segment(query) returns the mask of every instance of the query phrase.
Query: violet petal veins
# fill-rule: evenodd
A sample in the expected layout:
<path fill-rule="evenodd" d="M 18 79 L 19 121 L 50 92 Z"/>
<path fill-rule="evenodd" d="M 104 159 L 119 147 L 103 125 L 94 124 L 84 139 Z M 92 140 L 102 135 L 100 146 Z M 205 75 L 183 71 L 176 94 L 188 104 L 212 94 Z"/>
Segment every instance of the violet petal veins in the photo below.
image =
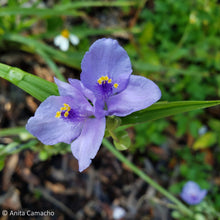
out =
<path fill-rule="evenodd" d="M 134 112 L 148 107 L 160 99 L 161 95 L 160 90 L 156 84 L 147 78 L 140 76 L 131 75 L 132 71 L 131 63 L 126 51 L 120 46 L 116 40 L 103 38 L 94 42 L 84 57 L 81 64 L 82 70 L 81 77 L 81 81 L 74 79 L 69 79 L 69 83 L 62 82 L 57 79 L 55 81 L 59 90 L 60 96 L 50 96 L 39 106 L 34 116 L 29 119 L 26 127 L 28 131 L 38 138 L 44 144 L 52 145 L 61 142 L 71 144 L 71 149 L 73 154 L 78 161 L 80 172 L 87 168 L 97 153 L 101 144 L 105 132 L 106 122 L 105 116 L 112 115 L 123 117 Z"/>
<path fill-rule="evenodd" d="M 205 190 L 200 189 L 199 185 L 196 183 L 192 181 L 188 181 L 184 186 L 180 195 L 180 196 L 187 204 L 191 205 L 195 205 L 200 203 L 206 195 L 207 194 L 207 190 L 203 189 Z"/>

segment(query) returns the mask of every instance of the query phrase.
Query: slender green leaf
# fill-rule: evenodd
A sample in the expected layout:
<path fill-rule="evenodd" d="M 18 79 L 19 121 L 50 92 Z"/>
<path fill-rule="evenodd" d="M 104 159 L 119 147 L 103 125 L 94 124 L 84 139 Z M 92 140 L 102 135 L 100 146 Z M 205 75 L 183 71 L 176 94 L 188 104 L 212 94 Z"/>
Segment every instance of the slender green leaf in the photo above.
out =
<path fill-rule="evenodd" d="M 175 204 L 179 209 L 181 211 L 189 216 L 193 216 L 193 212 L 176 198 L 169 192 L 163 188 L 157 183 L 153 180 L 146 174 L 131 162 L 120 152 L 115 148 L 114 147 L 108 140 L 104 138 L 102 143 L 107 149 L 123 163 L 128 167 L 137 175 L 150 185 L 157 190 Z"/>
<path fill-rule="evenodd" d="M 83 56 L 84 55 L 78 52 L 65 53 L 53 48 L 54 47 L 49 46 L 38 40 L 34 39 L 30 37 L 26 37 L 16 34 L 5 34 L 1 36 L 3 39 L 7 41 L 11 41 L 23 44 L 29 47 L 28 48 L 22 48 L 25 50 L 29 52 L 36 52 L 41 56 L 43 55 L 38 52 L 41 51 L 42 51 L 48 54 L 46 55 L 54 60 L 62 63 L 75 68 L 80 69 L 80 64 Z"/>
<path fill-rule="evenodd" d="M 17 68 L 13 67 L 3 64 L 0 63 L 0 77 L 1 77 L 9 81 L 28 93 L 34 97 L 41 101 L 44 101 L 48 96 L 53 95 L 59 95 L 58 90 L 56 84 L 53 83 L 40 78 L 36 76 L 23 71 Z"/>
<path fill-rule="evenodd" d="M 75 10 L 67 10 L 51 9 L 33 8 L 27 8 L 9 7 L 3 7 L 1 8 L 0 9 L 0 16 L 15 15 L 19 15 L 44 16 L 48 17 L 49 16 L 57 16 L 64 15 L 77 16 L 81 16 L 84 14 Z"/>
<path fill-rule="evenodd" d="M 206 108 L 218 105 L 220 105 L 220 100 L 215 100 L 217 101 L 186 101 L 166 102 L 159 102 L 146 109 L 133 113 L 131 115 L 121 118 L 122 120 L 122 125 L 135 124 L 139 123 L 143 123 L 147 121 L 152 120 L 158 119 L 174 115 L 190 111 L 199 109 Z"/>
<path fill-rule="evenodd" d="M 121 118 L 122 122 L 121 125 L 129 125 L 146 122 L 146 121 L 158 119 L 174 115 L 190 111 L 215 106 L 220 104 L 220 99 L 215 101 L 188 101 L 166 102 L 159 102 L 146 109 L 136 112 L 128 116 Z M 8 66 L 4 64 L 0 64 L 0 77 L 1 77 L 11 82 L 19 87 L 36 98 L 41 101 L 45 100 L 48 96 L 53 95 L 58 95 L 57 86 L 53 83 L 49 82 L 34 75 L 25 72 L 19 69 Z"/>
<path fill-rule="evenodd" d="M 17 153 L 25 149 L 29 149 L 39 143 L 37 140 L 30 140 L 30 141 L 24 144 L 19 143 L 15 142 L 13 142 L 9 144 L 6 146 L 2 147 L 2 145 L 0 145 L 0 157 L 9 155 Z"/>
<path fill-rule="evenodd" d="M 0 137 L 12 135 L 18 135 L 22 133 L 27 132 L 26 128 L 24 127 L 14 127 L 16 128 L 11 128 L 1 129 L 0 132 Z"/>
<path fill-rule="evenodd" d="M 123 1 L 95 1 L 81 1 L 75 2 L 68 4 L 62 4 L 64 5 L 59 4 L 55 6 L 56 7 L 50 9 L 48 8 L 20 8 L 16 6 L 17 7 L 4 7 L 0 8 L 0 16 L 15 15 L 29 15 L 34 16 L 32 15 L 39 16 L 58 16 L 63 15 L 68 16 L 66 15 L 73 16 L 82 16 L 84 13 L 76 9 L 87 7 L 121 7 L 128 6 L 137 5 L 137 1 L 129 1 L 125 0 Z"/>
<path fill-rule="evenodd" d="M 108 1 L 102 1 L 104 0 L 99 1 L 95 0 L 97 1 L 92 0 L 94 1 L 77 1 L 67 4 L 60 5 L 56 5 L 55 8 L 59 8 L 61 10 L 67 10 L 82 8 L 87 7 L 85 8 L 92 7 L 120 7 L 129 6 L 138 5 L 138 1 L 132 0 L 126 0 Z"/>

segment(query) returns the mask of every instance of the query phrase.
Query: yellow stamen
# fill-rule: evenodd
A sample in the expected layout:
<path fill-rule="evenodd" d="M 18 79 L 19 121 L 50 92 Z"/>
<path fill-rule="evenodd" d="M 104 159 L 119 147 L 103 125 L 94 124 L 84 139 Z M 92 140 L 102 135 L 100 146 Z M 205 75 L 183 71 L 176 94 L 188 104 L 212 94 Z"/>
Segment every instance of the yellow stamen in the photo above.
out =
<path fill-rule="evenodd" d="M 58 118 L 60 118 L 61 114 L 61 112 L 59 111 L 57 112 L 55 117 Z"/>
<path fill-rule="evenodd" d="M 100 78 L 98 80 L 99 85 L 101 85 L 103 80 Z"/>
<path fill-rule="evenodd" d="M 62 117 L 61 116 L 62 111 L 65 111 L 64 116 L 64 117 L 68 117 L 69 113 L 71 109 L 71 108 L 68 104 L 64 103 L 63 105 L 64 106 L 59 109 L 61 110 L 57 112 L 55 117 L 58 118 Z"/>
<path fill-rule="evenodd" d="M 97 81 L 99 85 L 101 85 L 107 83 L 109 84 L 112 83 L 112 79 L 107 76 L 101 76 Z M 118 83 L 116 83 L 112 86 L 114 86 L 114 88 L 118 88 L 119 84 L 118 86 Z"/>
<path fill-rule="evenodd" d="M 113 85 L 116 89 L 118 86 L 118 84 L 116 83 Z"/>
<path fill-rule="evenodd" d="M 68 117 L 69 113 L 67 110 L 64 114 L 64 117 Z"/>
<path fill-rule="evenodd" d="M 62 36 L 66 38 L 68 38 L 70 34 L 68 30 L 66 29 L 64 29 L 61 33 Z"/>
<path fill-rule="evenodd" d="M 105 85 L 106 82 L 111 83 L 112 80 L 108 78 L 110 77 L 106 76 L 101 76 L 97 81 L 99 84 L 100 86 L 103 82 Z"/>
<path fill-rule="evenodd" d="M 104 76 L 104 80 L 107 81 L 108 81 L 109 77 L 108 79 L 108 76 Z"/>

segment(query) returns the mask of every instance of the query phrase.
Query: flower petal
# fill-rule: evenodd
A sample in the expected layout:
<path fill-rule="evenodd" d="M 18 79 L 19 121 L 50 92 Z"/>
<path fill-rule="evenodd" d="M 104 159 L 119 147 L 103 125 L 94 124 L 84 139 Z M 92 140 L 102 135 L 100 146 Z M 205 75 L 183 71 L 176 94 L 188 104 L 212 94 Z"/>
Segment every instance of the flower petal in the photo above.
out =
<path fill-rule="evenodd" d="M 69 96 L 73 98 L 72 105 L 77 106 L 78 106 L 78 108 L 86 110 L 89 112 L 93 112 L 93 110 L 92 106 L 88 101 L 84 94 L 88 89 L 79 86 L 77 85 L 82 83 L 80 81 L 75 79 L 74 84 L 73 83 L 71 84 L 64 82 L 61 81 L 54 77 L 54 80 L 58 87 L 60 95 L 63 96 Z"/>
<path fill-rule="evenodd" d="M 62 51 L 67 51 L 69 47 L 69 40 L 61 35 L 60 35 L 56 37 L 55 36 L 54 43 L 55 45 L 59 47 Z"/>
<path fill-rule="evenodd" d="M 96 98 L 95 97 L 92 91 L 88 89 L 84 86 L 80 80 L 69 78 L 68 80 L 71 85 L 75 88 L 82 92 L 85 97 L 90 100 L 93 104 L 94 106 Z"/>
<path fill-rule="evenodd" d="M 199 199 L 200 202 L 203 200 L 207 193 L 207 190 L 203 189 L 205 190 L 200 190 Z"/>
<path fill-rule="evenodd" d="M 63 36 L 59 35 L 54 38 L 54 42 L 55 46 L 60 46 L 61 43 L 63 39 Z"/>
<path fill-rule="evenodd" d="M 67 51 L 69 48 L 69 40 L 65 38 L 64 38 L 62 42 L 61 43 L 59 48 L 63 51 Z"/>
<path fill-rule="evenodd" d="M 87 119 L 84 123 L 82 131 L 80 135 L 71 145 L 71 149 L 74 156 L 78 159 L 79 167 L 79 171 L 81 172 L 89 166 L 91 162 L 91 159 L 93 159 L 97 153 L 99 149 L 103 139 L 105 130 L 105 117 L 104 117 L 100 119 L 93 118 Z"/>
<path fill-rule="evenodd" d="M 130 75 L 132 71 L 130 60 L 126 51 L 120 46 L 116 40 L 103 38 L 94 42 L 90 48 L 88 52 L 86 52 L 81 64 L 82 71 L 81 76 L 81 80 L 84 85 L 89 89 L 96 93 L 97 80 L 102 76 L 107 76 L 112 79 L 113 84 L 118 83 L 117 92 L 119 92 L 126 88 Z"/>
<path fill-rule="evenodd" d="M 184 186 L 182 190 L 183 193 L 187 193 L 198 192 L 200 191 L 200 188 L 198 184 L 192 181 L 188 181 Z"/>
<path fill-rule="evenodd" d="M 136 76 L 132 75 L 130 78 L 130 80 L 126 89 L 120 93 L 112 96 L 107 100 L 108 111 L 109 115 L 124 116 L 131 114 L 131 113 L 148 107 L 160 99 L 161 95 L 161 92 L 157 85 L 152 81 L 144 77 L 140 76 Z"/>
<path fill-rule="evenodd" d="M 48 145 L 52 145 L 57 143 L 62 142 L 70 144 L 74 139 L 80 135 L 82 127 L 82 121 L 77 120 L 73 122 L 68 122 L 60 118 L 56 118 L 56 112 L 60 110 L 64 103 L 71 105 L 73 99 L 69 97 L 57 96 L 50 96 L 43 102 L 40 105 L 35 113 L 34 117 L 31 117 L 28 121 L 26 128 L 31 134 L 35 136 L 43 143 Z"/>
<path fill-rule="evenodd" d="M 70 34 L 69 38 L 70 42 L 74 45 L 78 45 L 79 43 L 79 39 L 76 35 L 72 34 Z"/>

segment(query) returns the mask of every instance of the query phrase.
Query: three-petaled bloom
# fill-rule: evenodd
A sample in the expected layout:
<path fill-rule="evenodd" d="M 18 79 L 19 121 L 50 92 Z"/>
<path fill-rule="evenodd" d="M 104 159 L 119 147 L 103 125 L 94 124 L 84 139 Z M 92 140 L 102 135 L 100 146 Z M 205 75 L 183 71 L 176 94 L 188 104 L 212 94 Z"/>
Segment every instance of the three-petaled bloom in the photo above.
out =
<path fill-rule="evenodd" d="M 198 184 L 192 181 L 188 181 L 184 186 L 180 195 L 180 196 L 187 204 L 191 205 L 195 205 L 200 203 L 206 195 L 207 194 L 207 190 L 201 190 Z"/>
<path fill-rule="evenodd" d="M 55 46 L 57 46 L 63 51 L 67 51 L 69 47 L 69 41 L 74 45 L 78 45 L 79 43 L 79 39 L 76 35 L 72 34 L 66 29 L 65 29 L 61 32 L 62 33 L 54 38 L 54 42 Z"/>
<path fill-rule="evenodd" d="M 71 143 L 71 148 L 73 155 L 77 158 L 79 165 L 79 171 L 82 171 L 88 167 L 98 151 L 104 135 L 106 123 L 105 116 L 115 115 L 116 116 L 125 116 L 131 113 L 145 108 L 156 102 L 161 96 L 160 90 L 156 84 L 147 78 L 140 76 L 131 75 L 132 70 L 130 60 L 125 50 L 120 46 L 116 40 L 104 38 L 96 41 L 85 55 L 81 64 L 82 71 L 81 76 L 81 81 L 74 79 L 69 79 L 69 83 L 62 82 L 55 78 L 55 82 L 58 86 L 60 96 L 51 96 L 41 103 L 34 116 L 29 119 L 27 126 L 27 130 L 39 139 L 44 144 L 52 145 L 60 142 Z"/>

